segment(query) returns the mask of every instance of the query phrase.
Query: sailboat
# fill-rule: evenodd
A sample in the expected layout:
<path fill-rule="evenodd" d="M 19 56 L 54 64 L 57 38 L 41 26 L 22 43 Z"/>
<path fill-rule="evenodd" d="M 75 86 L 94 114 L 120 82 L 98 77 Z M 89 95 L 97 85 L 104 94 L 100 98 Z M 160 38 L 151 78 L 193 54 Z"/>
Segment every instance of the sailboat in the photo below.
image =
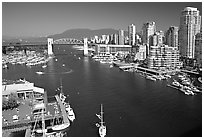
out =
<path fill-rule="evenodd" d="M 66 102 L 65 101 L 66 97 L 63 92 L 62 85 L 62 80 L 61 82 L 60 91 L 61 89 L 60 96 L 60 100 L 61 100 L 65 107 L 65 109 L 68 115 L 68 118 L 72 123 L 75 119 L 75 115 L 73 109 L 72 109 L 70 104 Z"/>
<path fill-rule="evenodd" d="M 97 122 L 96 125 L 98 128 L 99 126 L 99 133 L 100 137 L 105 137 L 106 135 L 106 126 L 104 124 L 105 122 L 103 120 L 103 106 L 101 103 L 101 110 L 100 115 L 96 114 L 97 117 L 101 120 L 99 125 Z"/>

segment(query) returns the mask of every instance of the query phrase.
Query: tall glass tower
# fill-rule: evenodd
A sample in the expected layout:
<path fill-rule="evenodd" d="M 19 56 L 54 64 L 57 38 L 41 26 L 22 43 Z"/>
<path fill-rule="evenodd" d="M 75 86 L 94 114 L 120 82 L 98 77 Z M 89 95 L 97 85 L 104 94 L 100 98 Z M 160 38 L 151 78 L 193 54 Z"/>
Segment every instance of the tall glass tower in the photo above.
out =
<path fill-rule="evenodd" d="M 195 35 L 200 32 L 201 24 L 201 16 L 199 14 L 199 10 L 197 10 L 197 8 L 190 7 L 186 7 L 181 13 L 180 21 L 179 34 L 179 48 L 181 56 L 188 58 L 194 58 L 195 54 Z"/>

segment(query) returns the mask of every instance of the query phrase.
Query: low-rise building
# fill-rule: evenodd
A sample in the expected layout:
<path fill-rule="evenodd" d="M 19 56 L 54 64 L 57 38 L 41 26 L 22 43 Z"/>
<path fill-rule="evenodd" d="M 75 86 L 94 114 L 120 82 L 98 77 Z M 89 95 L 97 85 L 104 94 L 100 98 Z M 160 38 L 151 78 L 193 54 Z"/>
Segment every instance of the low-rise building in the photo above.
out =
<path fill-rule="evenodd" d="M 28 99 L 26 98 L 31 98 L 35 97 L 36 98 L 41 96 L 44 95 L 44 91 L 45 92 L 43 88 L 35 87 L 34 84 L 24 80 L 19 80 L 18 82 L 10 84 L 6 83 L 8 84 L 3 84 L 2 87 L 2 97 L 6 98 L 10 95 L 12 94 L 10 93 L 16 93 L 18 97 L 19 98 Z"/>
<path fill-rule="evenodd" d="M 96 44 L 95 50 L 96 48 L 95 53 L 98 54 L 116 54 L 117 52 L 124 53 L 130 53 L 132 48 L 132 46 L 130 45 L 114 45 L 98 44 L 97 46 Z"/>

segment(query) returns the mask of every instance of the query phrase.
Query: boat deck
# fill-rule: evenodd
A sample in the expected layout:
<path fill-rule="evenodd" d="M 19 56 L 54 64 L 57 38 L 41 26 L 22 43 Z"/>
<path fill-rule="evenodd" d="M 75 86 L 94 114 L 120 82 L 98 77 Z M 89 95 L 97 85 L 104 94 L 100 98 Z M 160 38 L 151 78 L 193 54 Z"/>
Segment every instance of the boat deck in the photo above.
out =
<path fill-rule="evenodd" d="M 63 105 L 61 100 L 60 99 L 58 95 L 55 95 L 55 97 L 60 107 L 62 114 L 64 123 L 70 123 L 68 119 L 68 118 L 67 114 L 65 110 L 65 106 Z"/>

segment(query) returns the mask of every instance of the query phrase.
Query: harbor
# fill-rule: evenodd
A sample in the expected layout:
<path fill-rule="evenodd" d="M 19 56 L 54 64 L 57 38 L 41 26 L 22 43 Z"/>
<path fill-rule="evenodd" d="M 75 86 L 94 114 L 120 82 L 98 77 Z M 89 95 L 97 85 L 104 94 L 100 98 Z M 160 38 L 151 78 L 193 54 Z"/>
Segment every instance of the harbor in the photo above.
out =
<path fill-rule="evenodd" d="M 28 69 L 28 66 L 13 65 L 7 70 L 3 70 L 3 79 L 9 79 L 16 80 L 23 77 L 37 87 L 42 87 L 47 92 L 48 100 L 47 110 L 50 110 L 50 118 L 46 119 L 49 116 L 45 116 L 46 122 L 46 128 L 52 131 L 48 123 L 48 120 L 52 125 L 54 116 L 56 116 L 55 124 L 62 123 L 63 118 L 60 106 L 55 97 L 56 93 L 55 89 L 60 87 L 60 78 L 63 78 L 63 91 L 69 102 L 72 106 L 76 115 L 76 121 L 72 124 L 70 119 L 70 127 L 65 132 L 67 137 L 94 137 L 99 136 L 95 123 L 99 121 L 95 114 L 99 112 L 101 103 L 103 104 L 104 118 L 107 128 L 107 136 L 143 136 L 144 133 L 148 133 L 151 136 L 161 135 L 162 136 L 179 136 L 193 128 L 197 128 L 202 118 L 200 111 L 202 93 L 197 93 L 197 95 L 189 96 L 185 95 L 179 90 L 165 86 L 168 84 L 174 79 L 178 80 L 177 77 L 180 74 L 173 75 L 170 79 L 154 81 L 148 80 L 142 76 L 140 72 L 124 72 L 117 67 L 113 66 L 111 69 L 109 64 L 104 64 L 96 61 L 89 57 L 83 57 L 82 52 L 65 46 L 57 46 L 53 49 L 57 50 L 56 56 L 47 63 L 48 67 L 46 68 L 51 74 L 47 74 L 37 75 L 36 72 L 42 70 L 41 64 Z M 24 131 L 12 132 L 11 136 L 25 136 L 26 131 L 24 126 Z M 69 74 L 54 74 L 62 72 L 62 68 L 71 68 L 73 72 Z M 60 116 L 55 115 L 55 110 L 57 114 L 57 109 L 54 108 L 56 103 Z M 170 123 L 176 128 L 171 128 L 171 126 L 162 126 Z M 146 125 L 149 124 L 151 130 L 145 130 L 148 128 L 143 125 Z M 180 130 L 180 126 L 185 122 L 185 127 Z M 166 132 L 157 132 L 162 129 L 166 129 Z M 134 131 L 136 124 L 138 132 Z M 174 116 L 175 114 L 179 114 L 179 118 Z M 193 103 L 196 108 L 191 108 Z M 197 120 L 193 119 L 196 114 Z M 10 76 L 15 72 L 15 76 Z M 159 87 L 162 91 L 157 91 Z M 154 130 L 156 125 L 158 130 Z M 10 116 L 12 121 L 14 117 Z M 82 57 L 79 61 L 78 57 Z M 65 67 L 61 66 L 65 63 Z M 199 85 L 199 81 L 195 86 Z M 20 135 L 16 133 L 23 133 Z M 20 113 L 22 113 L 20 108 Z"/>

